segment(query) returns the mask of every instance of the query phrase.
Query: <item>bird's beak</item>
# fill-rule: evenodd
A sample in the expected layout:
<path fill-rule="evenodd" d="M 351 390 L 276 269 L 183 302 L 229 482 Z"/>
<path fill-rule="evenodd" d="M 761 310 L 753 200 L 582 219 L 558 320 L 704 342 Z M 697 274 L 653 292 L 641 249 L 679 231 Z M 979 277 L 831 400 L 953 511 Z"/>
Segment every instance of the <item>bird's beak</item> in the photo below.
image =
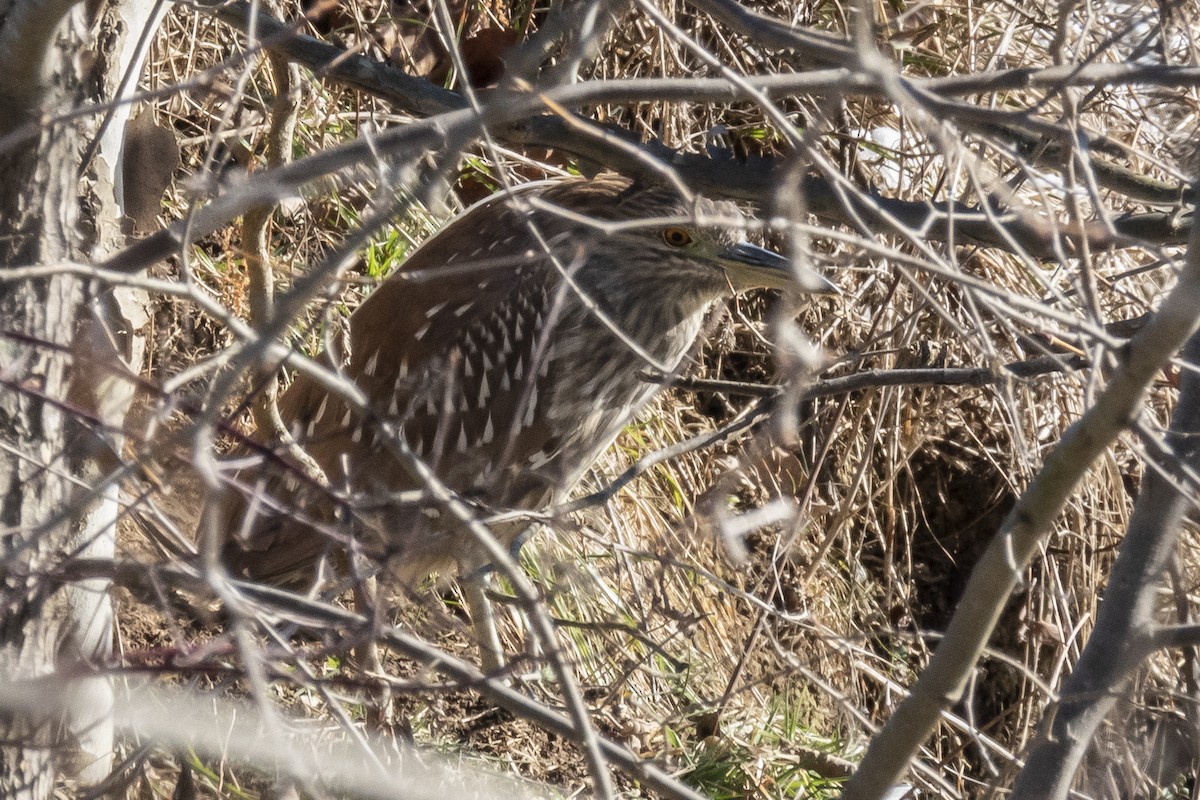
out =
<path fill-rule="evenodd" d="M 794 267 L 790 259 L 766 249 L 747 242 L 741 242 L 727 248 L 718 254 L 717 260 L 725 271 L 732 287 L 737 291 L 759 288 L 767 288 L 828 294 L 840 292 L 836 286 L 820 274 L 810 269 Z"/>

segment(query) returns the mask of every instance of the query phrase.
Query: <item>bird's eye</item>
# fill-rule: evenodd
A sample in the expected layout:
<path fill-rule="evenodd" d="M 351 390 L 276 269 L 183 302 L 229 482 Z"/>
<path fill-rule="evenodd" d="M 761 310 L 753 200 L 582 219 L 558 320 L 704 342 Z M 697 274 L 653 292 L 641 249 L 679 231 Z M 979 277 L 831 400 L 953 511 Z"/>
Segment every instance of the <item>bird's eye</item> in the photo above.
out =
<path fill-rule="evenodd" d="M 664 241 L 669 245 L 676 247 L 682 247 L 691 243 L 692 238 L 688 231 L 679 227 L 668 227 L 663 230 L 662 235 Z"/>

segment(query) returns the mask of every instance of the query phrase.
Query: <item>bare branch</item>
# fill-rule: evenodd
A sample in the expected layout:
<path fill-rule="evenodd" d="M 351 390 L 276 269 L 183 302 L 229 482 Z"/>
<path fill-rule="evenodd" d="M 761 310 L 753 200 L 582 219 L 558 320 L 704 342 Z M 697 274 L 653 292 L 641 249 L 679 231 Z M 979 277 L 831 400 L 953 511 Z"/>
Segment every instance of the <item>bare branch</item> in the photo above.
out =
<path fill-rule="evenodd" d="M 767 203 L 779 174 L 773 159 L 721 160 L 672 151 L 658 144 L 640 145 L 630 132 L 608 125 L 604 131 L 624 145 L 618 149 L 600 139 L 578 136 L 578 127 L 560 115 L 546 115 L 540 102 L 522 105 L 523 114 L 508 116 L 494 113 L 509 98 L 500 89 L 484 98 L 491 135 L 523 146 L 559 149 L 631 174 L 643 174 L 646 165 L 626 151 L 632 145 L 677 170 L 687 183 L 703 193 Z M 847 208 L 844 197 L 823 180 L 812 177 L 803 186 L 810 211 L 831 222 L 851 223 L 857 213 L 876 220 L 880 210 L 906 227 L 940 241 L 955 240 L 1009 250 L 1013 240 L 1034 257 L 1056 257 L 1060 237 L 1071 250 L 1080 249 L 1079 232 L 1069 226 L 1053 225 L 997 205 L 989 214 L 967 204 L 901 201 L 870 192 L 854 199 L 855 208 Z M 467 106 L 459 95 L 434 87 L 399 70 L 289 32 L 289 28 L 260 11 L 255 20 L 260 29 L 272 32 L 266 43 L 322 76 L 363 90 L 418 113 L 447 113 Z M 731 81 L 722 78 L 610 80 L 542 90 L 545 100 L 568 108 L 581 105 L 659 100 L 723 102 L 753 98 Z M 1189 220 L 1176 214 L 1148 214 L 1117 217 L 1111 230 L 1097 221 L 1084 227 L 1087 247 L 1094 251 L 1149 242 L 1165 245 L 1184 243 Z M 753 91 L 775 98 L 797 94 L 878 94 L 881 88 L 873 77 L 840 69 L 788 75 L 750 76 L 744 80 Z M 1068 72 L 1072 80 L 1086 86 L 1107 81 L 1172 85 L 1200 85 L 1200 69 L 1147 67 L 1135 65 L 1093 65 Z M 984 130 L 1030 131 L 1035 121 L 1028 115 L 998 114 L 938 99 L 943 95 L 973 92 L 977 87 L 929 79 L 911 82 L 926 99 L 939 105 L 937 112 L 955 118 L 967 113 L 983 113 Z M 1175 202 L 1187 202 L 1186 189 L 1132 180 L 1116 166 L 1101 174 L 1112 175 L 1111 188 L 1122 187 L 1140 197 L 1151 191 L 1158 200 L 1171 196 Z M 1015 69 L 993 79 L 997 91 L 1025 85 L 1060 85 L 1064 70 L 1055 67 L 1044 74 Z M 221 7 L 222 19 L 243 29 L 249 24 L 249 6 L 234 4 Z M 998 235 L 996 219 L 1000 218 L 1009 236 Z M 1046 130 L 1068 135 L 1068 130 L 1046 126 Z"/>
<path fill-rule="evenodd" d="M 397 628 L 386 626 L 378 632 L 379 642 L 463 685 L 474 687 L 498 705 L 564 738 L 582 744 L 586 735 L 572 720 L 494 679 L 488 679 L 475 667 Z M 179 565 L 149 566 L 134 562 L 97 559 L 78 559 L 63 565 L 54 577 L 64 581 L 76 581 L 109 576 L 117 584 L 150 593 L 163 584 L 204 597 L 211 597 L 212 589 L 208 582 L 193 569 Z M 299 625 L 346 630 L 362 629 L 370 624 L 368 618 L 332 604 L 319 602 L 286 591 L 248 582 L 230 581 L 230 586 L 246 601 L 270 610 Z M 667 800 L 703 800 L 703 796 L 679 782 L 657 766 L 633 755 L 625 748 L 599 736 L 596 743 L 608 760 L 632 778 L 643 783 Z M 9 702 L 25 702 L 26 694 L 18 692 Z"/>
<path fill-rule="evenodd" d="M 1030 753 L 1011 795 L 1022 800 L 1031 798 L 1066 799 L 1078 767 L 1095 732 L 1121 696 L 1128 677 L 1160 646 L 1187 646 L 1195 626 L 1156 631 L 1154 621 L 1155 602 L 1166 569 L 1174 553 L 1185 517 L 1195 504 L 1195 498 L 1152 467 L 1148 472 L 1111 574 L 1094 630 L 1077 665 L 1062 687 L 1058 708 L 1050 715 L 1043 736 Z M 1189 370 L 1182 379 L 1180 395 L 1167 438 L 1168 445 L 1193 477 L 1200 472 L 1200 376 Z M 1200 336 L 1193 335 L 1184 351 L 1184 359 L 1191 364 L 1200 363 Z M 1194 270 L 1199 261 L 1200 235 L 1193 240 L 1188 269 Z"/>
<path fill-rule="evenodd" d="M 873 742 L 843 796 L 849 800 L 877 799 L 903 775 L 911 758 L 936 723 L 940 713 L 962 698 L 969 676 L 993 630 L 1004 605 L 1071 494 L 1095 458 L 1124 430 L 1142 403 L 1147 388 L 1165 362 L 1175 354 L 1200 323 L 1200 223 L 1195 224 L 1177 284 L 1153 318 L 1129 342 L 1121 363 L 1093 407 L 1068 430 L 1002 525 L 973 572 L 944 638 L 923 674 Z"/>

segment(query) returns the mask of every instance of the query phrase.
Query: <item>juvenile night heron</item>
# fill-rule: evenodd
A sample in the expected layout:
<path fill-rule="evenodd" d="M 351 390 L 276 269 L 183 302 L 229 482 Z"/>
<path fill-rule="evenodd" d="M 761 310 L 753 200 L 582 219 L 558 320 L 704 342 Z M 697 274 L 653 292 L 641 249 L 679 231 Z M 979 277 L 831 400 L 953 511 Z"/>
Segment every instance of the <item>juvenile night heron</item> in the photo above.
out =
<path fill-rule="evenodd" d="M 278 583 L 311 574 L 322 557 L 350 544 L 403 582 L 419 579 L 450 564 L 475 566 L 483 561 L 472 536 L 445 518 L 433 504 L 395 501 L 423 487 L 398 460 L 378 419 L 388 419 L 413 451 L 452 490 L 491 509 L 539 509 L 563 495 L 661 387 L 640 375 L 648 367 L 674 372 L 694 345 L 708 305 L 741 290 L 764 287 L 826 292 L 831 286 L 815 273 L 797 274 L 787 259 L 741 240 L 742 216 L 735 205 L 699 198 L 689 202 L 664 185 L 641 186 L 614 175 L 535 184 L 485 200 L 457 218 L 412 254 L 350 317 L 348 337 L 327 363 L 358 385 L 377 419 L 367 419 L 313 380 L 300 375 L 280 399 L 282 418 L 328 480 L 328 490 L 319 492 L 293 475 L 259 480 L 253 502 L 240 502 L 231 514 L 225 557 L 234 574 Z M 525 526 L 509 523 L 493 530 L 502 543 L 512 542 Z"/>

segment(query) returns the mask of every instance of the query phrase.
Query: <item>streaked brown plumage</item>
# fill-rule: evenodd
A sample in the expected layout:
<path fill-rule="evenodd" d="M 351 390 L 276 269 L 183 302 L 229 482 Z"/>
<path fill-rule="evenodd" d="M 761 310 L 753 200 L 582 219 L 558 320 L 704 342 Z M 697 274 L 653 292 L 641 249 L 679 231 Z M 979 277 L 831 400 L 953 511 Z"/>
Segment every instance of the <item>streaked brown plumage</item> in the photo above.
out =
<path fill-rule="evenodd" d="M 615 175 L 531 185 L 472 207 L 419 248 L 352 314 L 342 373 L 362 389 L 376 414 L 395 420 L 412 449 L 450 488 L 495 508 L 536 509 L 571 487 L 659 387 L 639 378 L 646 366 L 675 370 L 694 344 L 707 306 L 744 288 L 794 286 L 786 260 L 741 241 L 737 229 L 741 216 L 735 205 L 703 199 L 687 202 L 666 186 L 638 187 Z M 225 559 L 236 574 L 279 582 L 306 575 L 335 540 L 313 528 L 332 528 L 352 535 L 367 555 L 386 560 L 391 572 L 406 581 L 453 563 L 476 560 L 467 536 L 441 522 L 437 510 L 388 502 L 396 492 L 421 488 L 377 437 L 380 430 L 314 382 L 299 376 L 279 401 L 283 419 L 329 480 L 329 493 L 306 487 L 294 477 L 244 481 L 266 493 L 268 503 L 234 504 Z M 521 526 L 511 524 L 495 532 L 503 542 L 517 536 Z M 806 276 L 810 288 L 819 288 L 820 277 Z M 305 525 L 298 515 L 325 524 Z"/>

